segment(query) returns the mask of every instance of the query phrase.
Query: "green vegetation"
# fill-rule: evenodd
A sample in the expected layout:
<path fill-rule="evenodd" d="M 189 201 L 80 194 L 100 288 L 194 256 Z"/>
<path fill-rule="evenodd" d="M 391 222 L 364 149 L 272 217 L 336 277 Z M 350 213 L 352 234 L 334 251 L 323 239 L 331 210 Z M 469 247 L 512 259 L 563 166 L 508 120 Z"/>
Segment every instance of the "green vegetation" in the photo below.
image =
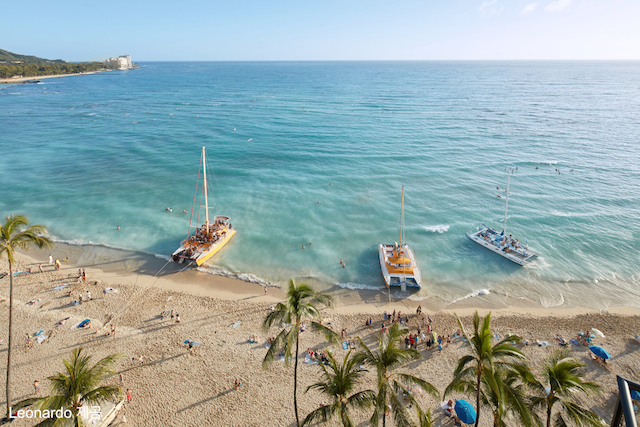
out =
<path fill-rule="evenodd" d="M 319 391 L 331 399 L 331 404 L 321 406 L 306 417 L 302 424 L 303 427 L 311 424 L 316 421 L 326 422 L 334 416 L 338 418 L 343 427 L 355 427 L 350 415 L 351 408 L 368 408 L 374 404 L 376 396 L 375 392 L 371 390 L 365 390 L 357 392 L 349 396 L 356 386 L 358 381 L 366 370 L 361 365 L 364 355 L 356 352 L 351 358 L 351 349 L 345 357 L 343 362 L 339 363 L 330 351 L 327 355 L 329 365 L 320 364 L 322 371 L 322 380 L 308 387 L 307 391 L 314 389 Z"/>
<path fill-rule="evenodd" d="M 15 263 L 15 254 L 16 250 L 27 250 L 34 245 L 40 248 L 47 248 L 52 246 L 51 240 L 43 235 L 47 232 L 46 226 L 38 225 L 32 225 L 27 228 L 28 220 L 26 216 L 22 215 L 11 215 L 6 217 L 4 225 L 0 225 L 0 256 L 6 253 L 9 263 L 9 269 L 10 289 L 9 294 L 8 345 L 6 387 L 7 417 L 9 417 L 12 396 L 11 381 L 12 366 L 11 361 L 13 348 L 12 335 L 13 293 L 14 285 L 13 266 Z"/>
<path fill-rule="evenodd" d="M 438 391 L 432 384 L 412 375 L 394 372 L 400 367 L 411 361 L 419 359 L 421 355 L 415 348 L 405 349 L 400 348 L 401 337 L 408 333 L 408 329 L 401 328 L 397 322 L 391 326 L 387 333 L 378 335 L 378 351 L 374 352 L 359 338 L 359 343 L 363 348 L 362 353 L 364 361 L 374 366 L 377 373 L 377 394 L 375 398 L 375 408 L 370 421 L 371 425 L 377 426 L 382 418 L 382 426 L 386 427 L 386 420 L 387 410 L 390 409 L 390 413 L 397 425 L 402 427 L 415 425 L 407 408 L 399 397 L 400 393 L 407 398 L 415 408 L 421 425 L 428 424 L 429 414 L 423 412 L 408 388 L 421 389 L 435 396 L 439 395 Z"/>
<path fill-rule="evenodd" d="M 284 352 L 285 361 L 287 365 L 293 357 L 294 361 L 294 388 L 293 393 L 294 409 L 296 417 L 296 425 L 300 427 L 297 402 L 297 377 L 299 354 L 299 336 L 301 327 L 304 321 L 310 320 L 311 330 L 322 333 L 329 342 L 338 342 L 337 334 L 330 329 L 313 319 L 320 320 L 321 316 L 316 305 L 328 306 L 331 302 L 331 296 L 315 292 L 309 285 L 302 283 L 296 286 L 294 280 L 290 279 L 286 293 L 287 299 L 285 303 L 278 303 L 266 317 L 263 324 L 265 330 L 276 324 L 285 323 L 284 327 L 271 345 L 264 358 L 263 365 L 265 369 L 272 363 L 275 355 L 281 348 Z"/>
<path fill-rule="evenodd" d="M 534 383 L 536 394 L 533 400 L 533 408 L 545 410 L 546 414 L 546 426 L 550 427 L 553 419 L 553 426 L 565 426 L 569 425 L 586 426 L 602 426 L 602 421 L 598 415 L 574 402 L 576 394 L 580 392 L 587 394 L 600 392 L 600 386 L 595 383 L 585 381 L 583 369 L 586 365 L 571 357 L 568 350 L 563 349 L 554 352 L 544 362 L 541 380 Z M 552 417 L 554 407 L 560 408 Z"/>
<path fill-rule="evenodd" d="M 79 415 L 83 406 L 88 405 L 98 406 L 105 401 L 120 397 L 122 392 L 119 386 L 101 385 L 102 382 L 116 373 L 113 367 L 120 356 L 116 354 L 107 356 L 100 360 L 90 367 L 91 356 L 84 354 L 81 347 L 72 351 L 70 360 L 63 360 L 66 371 L 47 378 L 52 382 L 51 396 L 35 399 L 27 399 L 17 406 L 32 405 L 42 411 L 48 410 L 52 414 L 57 414 L 56 410 L 63 409 L 63 417 L 58 419 L 58 415 L 53 415 L 42 422 L 37 426 L 70 426 L 79 427 L 84 425 Z"/>
<path fill-rule="evenodd" d="M 111 68 L 101 62 L 89 62 L 71 63 L 59 59 L 55 60 L 50 60 L 33 56 L 20 55 L 0 49 L 0 79 L 9 78 L 14 76 L 35 77 L 45 75 L 73 74 L 96 71 Z"/>

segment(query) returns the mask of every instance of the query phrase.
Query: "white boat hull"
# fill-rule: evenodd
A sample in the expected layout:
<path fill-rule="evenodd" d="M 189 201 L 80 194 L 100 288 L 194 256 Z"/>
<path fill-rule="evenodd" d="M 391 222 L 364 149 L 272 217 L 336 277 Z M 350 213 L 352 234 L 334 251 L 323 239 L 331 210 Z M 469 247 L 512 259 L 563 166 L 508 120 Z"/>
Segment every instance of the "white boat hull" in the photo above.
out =
<path fill-rule="evenodd" d="M 502 240 L 506 240 L 505 238 L 490 228 L 486 227 L 476 233 L 466 234 L 467 237 L 478 244 L 507 259 L 519 265 L 526 265 L 535 257 L 540 253 L 530 248 L 518 247 L 508 244 L 502 244 Z"/>
<path fill-rule="evenodd" d="M 421 289 L 421 277 L 419 268 L 414 254 L 411 248 L 406 244 L 401 249 L 403 252 L 411 261 L 412 274 L 398 273 L 394 273 L 391 265 L 389 262 L 389 258 L 393 252 L 394 248 L 394 245 L 384 245 L 379 242 L 379 258 L 383 277 L 387 287 L 414 288 Z"/>

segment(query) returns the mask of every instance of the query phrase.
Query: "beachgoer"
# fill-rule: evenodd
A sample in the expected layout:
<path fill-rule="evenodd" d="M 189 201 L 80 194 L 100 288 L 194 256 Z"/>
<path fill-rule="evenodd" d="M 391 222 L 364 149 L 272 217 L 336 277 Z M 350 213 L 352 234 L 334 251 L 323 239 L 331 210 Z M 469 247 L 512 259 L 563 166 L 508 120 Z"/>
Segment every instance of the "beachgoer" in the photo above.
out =
<path fill-rule="evenodd" d="M 446 346 L 449 346 L 450 342 L 450 337 L 451 336 L 447 335 L 446 340 Z"/>
<path fill-rule="evenodd" d="M 267 293 L 267 288 L 265 285 L 264 290 L 265 296 Z"/>
<path fill-rule="evenodd" d="M 131 365 L 135 365 L 136 360 L 135 355 L 133 358 L 132 356 Z"/>
<path fill-rule="evenodd" d="M 241 387 L 241 383 L 238 378 L 235 378 L 234 384 L 234 388 L 236 391 Z"/>
<path fill-rule="evenodd" d="M 44 271 L 42 265 L 43 264 L 39 264 L 38 268 L 39 268 L 40 273 L 43 273 Z"/>
<path fill-rule="evenodd" d="M 304 243 L 302 246 L 302 249 L 305 249 Z"/>
<path fill-rule="evenodd" d="M 126 394 L 127 401 L 129 404 L 132 400 L 132 391 L 131 389 L 127 389 Z"/>
<path fill-rule="evenodd" d="M 60 270 L 60 261 L 58 260 L 55 261 L 55 266 L 56 270 Z"/>
<path fill-rule="evenodd" d="M 117 226 L 117 230 L 120 230 L 120 226 Z"/>
<path fill-rule="evenodd" d="M 115 337 L 116 332 L 116 328 L 115 325 L 111 325 L 111 336 L 114 337 Z"/>
<path fill-rule="evenodd" d="M 180 316 L 177 312 L 176 315 L 176 321 L 174 322 L 179 323 L 181 322 L 180 317 Z"/>
<path fill-rule="evenodd" d="M 39 393 L 40 389 L 39 384 L 40 386 L 40 384 L 39 380 L 35 380 L 33 384 L 34 388 L 34 393 L 37 394 Z"/>
<path fill-rule="evenodd" d="M 143 365 L 144 363 L 144 356 L 141 355 L 138 360 L 139 360 L 139 365 Z"/>
<path fill-rule="evenodd" d="M 87 297 L 87 300 L 91 300 L 92 299 L 91 294 L 87 289 L 86 293 Z"/>
<path fill-rule="evenodd" d="M 53 258 L 51 254 L 49 256 L 49 265 L 53 264 Z"/>
<path fill-rule="evenodd" d="M 171 319 L 173 320 L 175 316 L 174 314 L 174 310 L 171 310 Z"/>
<path fill-rule="evenodd" d="M 124 386 L 124 380 L 123 375 L 120 371 L 119 376 L 121 385 Z"/>

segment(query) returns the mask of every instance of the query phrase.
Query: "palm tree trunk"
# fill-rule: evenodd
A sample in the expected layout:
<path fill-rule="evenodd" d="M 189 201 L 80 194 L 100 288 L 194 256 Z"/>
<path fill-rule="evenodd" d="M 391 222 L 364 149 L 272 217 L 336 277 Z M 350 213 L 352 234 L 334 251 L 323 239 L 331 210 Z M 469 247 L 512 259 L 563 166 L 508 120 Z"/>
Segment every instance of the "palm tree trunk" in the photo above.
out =
<path fill-rule="evenodd" d="M 6 381 L 6 388 L 7 418 L 9 418 L 11 414 L 10 412 L 11 402 L 11 391 L 10 387 L 11 367 L 12 343 L 12 321 L 13 299 L 13 275 L 11 258 L 9 255 L 9 269 L 10 285 L 9 308 L 9 319 L 8 326 L 9 324 L 8 339 L 7 368 Z"/>
<path fill-rule="evenodd" d="M 296 423 L 297 427 L 300 427 L 300 423 L 299 419 L 297 401 L 297 378 L 298 362 L 299 340 L 299 333 L 300 329 L 299 322 L 296 322 L 296 348 L 295 352 L 294 373 L 294 407 L 296 418 Z"/>
<path fill-rule="evenodd" d="M 476 399 L 476 418 L 475 427 L 478 427 L 479 422 L 480 404 L 480 390 L 481 384 L 482 370 L 482 366 L 478 366 L 477 384 Z"/>
<path fill-rule="evenodd" d="M 550 427 L 551 421 L 551 416 L 552 408 L 551 404 L 549 400 L 547 400 L 547 419 L 546 426 L 549 427 Z"/>

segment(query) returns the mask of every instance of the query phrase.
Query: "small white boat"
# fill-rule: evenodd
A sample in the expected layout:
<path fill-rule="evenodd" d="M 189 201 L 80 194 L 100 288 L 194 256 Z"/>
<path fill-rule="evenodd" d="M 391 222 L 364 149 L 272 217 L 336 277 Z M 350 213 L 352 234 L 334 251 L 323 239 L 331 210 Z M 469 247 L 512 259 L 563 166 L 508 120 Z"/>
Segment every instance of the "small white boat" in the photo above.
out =
<path fill-rule="evenodd" d="M 421 277 L 419 268 L 414 253 L 408 244 L 405 243 L 404 236 L 404 186 L 402 192 L 401 217 L 400 244 L 396 243 L 393 245 L 379 243 L 379 258 L 382 274 L 387 287 L 400 287 L 404 291 L 408 287 L 421 289 Z"/>
<path fill-rule="evenodd" d="M 530 262 L 532 258 L 539 255 L 538 251 L 528 247 L 528 243 L 524 246 L 516 239 L 511 234 L 507 236 L 506 230 L 509 192 L 509 184 L 511 172 L 509 170 L 508 177 L 507 189 L 503 190 L 506 194 L 506 200 L 504 226 L 502 232 L 499 232 L 494 229 L 483 224 L 480 230 L 471 234 L 466 234 L 470 239 L 482 246 L 519 265 L 524 265 Z M 498 197 L 502 198 L 499 194 Z"/>

